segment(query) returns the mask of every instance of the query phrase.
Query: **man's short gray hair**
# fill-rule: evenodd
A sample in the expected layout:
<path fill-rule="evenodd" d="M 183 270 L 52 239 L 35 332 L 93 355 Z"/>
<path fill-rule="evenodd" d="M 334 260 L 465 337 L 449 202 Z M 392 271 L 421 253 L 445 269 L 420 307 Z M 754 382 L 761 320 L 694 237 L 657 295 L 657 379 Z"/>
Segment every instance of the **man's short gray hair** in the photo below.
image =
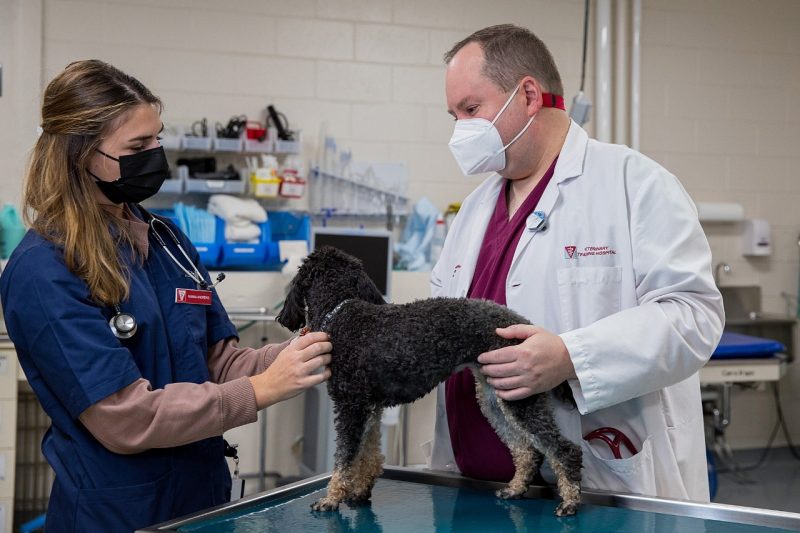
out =
<path fill-rule="evenodd" d="M 480 45 L 484 53 L 483 74 L 504 91 L 509 91 L 515 87 L 524 76 L 532 76 L 541 84 L 544 91 L 563 96 L 563 86 L 561 78 L 552 55 L 544 43 L 528 29 L 510 24 L 502 24 L 488 27 L 477 31 L 456 44 L 444 56 L 445 63 L 449 64 L 458 51 L 469 43 L 475 42 Z"/>

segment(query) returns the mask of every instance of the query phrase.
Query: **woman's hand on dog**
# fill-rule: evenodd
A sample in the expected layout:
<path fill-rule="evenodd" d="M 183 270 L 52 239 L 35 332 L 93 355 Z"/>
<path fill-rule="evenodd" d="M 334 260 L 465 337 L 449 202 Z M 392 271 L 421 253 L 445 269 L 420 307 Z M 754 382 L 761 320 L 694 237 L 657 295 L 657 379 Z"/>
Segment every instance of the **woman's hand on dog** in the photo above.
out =
<path fill-rule="evenodd" d="M 540 327 L 529 325 L 519 324 L 504 328 L 498 328 L 495 333 L 506 339 L 519 339 L 524 341 L 520 344 L 502 348 L 481 354 L 477 361 L 482 365 L 481 372 L 487 376 L 487 382 L 494 388 L 499 398 L 510 401 L 522 399 L 537 393 L 546 392 L 568 379 L 576 378 L 575 370 L 566 346 L 560 337 Z"/>
<path fill-rule="evenodd" d="M 279 353 L 274 361 L 263 373 L 250 377 L 255 393 L 258 410 L 268 406 L 293 397 L 311 387 L 327 380 L 330 376 L 330 371 L 327 367 L 331 360 L 332 345 L 329 341 L 326 332 L 313 332 L 293 339 L 288 346 Z"/>

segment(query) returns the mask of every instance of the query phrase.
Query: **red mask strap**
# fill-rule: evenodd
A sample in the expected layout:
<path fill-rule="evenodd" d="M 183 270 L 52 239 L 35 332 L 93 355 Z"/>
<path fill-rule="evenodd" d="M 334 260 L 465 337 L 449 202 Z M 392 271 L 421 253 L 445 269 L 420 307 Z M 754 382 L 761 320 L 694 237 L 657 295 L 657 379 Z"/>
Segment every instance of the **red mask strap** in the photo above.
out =
<path fill-rule="evenodd" d="M 543 101 L 543 107 L 548 107 L 560 109 L 565 111 L 565 105 L 563 96 L 549 93 L 542 93 Z"/>

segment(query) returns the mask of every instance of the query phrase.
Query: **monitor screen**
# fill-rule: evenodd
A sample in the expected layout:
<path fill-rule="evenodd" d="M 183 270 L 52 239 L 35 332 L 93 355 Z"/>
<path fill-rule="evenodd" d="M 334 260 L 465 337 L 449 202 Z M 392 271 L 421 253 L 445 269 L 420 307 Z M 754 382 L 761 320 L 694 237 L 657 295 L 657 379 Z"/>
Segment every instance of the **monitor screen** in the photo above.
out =
<path fill-rule="evenodd" d="M 314 227 L 312 231 L 313 249 L 317 249 L 327 245 L 335 247 L 361 260 L 367 273 L 386 300 L 390 299 L 392 262 L 392 238 L 390 232 L 383 230 L 376 230 L 348 228 Z"/>

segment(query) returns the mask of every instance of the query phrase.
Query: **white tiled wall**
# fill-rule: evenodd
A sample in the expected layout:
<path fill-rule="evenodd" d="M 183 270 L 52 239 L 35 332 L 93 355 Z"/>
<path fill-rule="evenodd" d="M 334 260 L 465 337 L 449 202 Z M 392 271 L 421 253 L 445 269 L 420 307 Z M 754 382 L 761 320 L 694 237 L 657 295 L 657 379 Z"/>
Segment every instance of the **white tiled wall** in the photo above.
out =
<path fill-rule="evenodd" d="M 445 111 L 443 54 L 459 39 L 489 23 L 513 21 L 530 27 L 555 43 L 553 51 L 561 67 L 569 92 L 575 92 L 579 78 L 582 22 L 582 1 L 514 1 L 491 5 L 477 0 L 415 1 L 377 1 L 347 0 L 294 2 L 151 0 L 106 1 L 96 0 L 45 0 L 43 72 L 47 80 L 73 59 L 92 57 L 107 60 L 138 77 L 165 100 L 164 120 L 187 125 L 205 115 L 211 121 L 225 121 L 236 113 L 262 119 L 267 103 L 273 103 L 288 116 L 293 126 L 304 129 L 306 156 L 314 158 L 321 123 L 340 140 L 340 146 L 352 148 L 355 159 L 403 159 L 409 162 L 412 198 L 428 195 L 441 208 L 464 197 L 478 181 L 463 178 L 445 146 L 452 132 L 452 121 Z"/>
<path fill-rule="evenodd" d="M 205 115 L 212 123 L 240 113 L 260 118 L 267 103 L 273 103 L 305 134 L 305 155 L 313 157 L 322 124 L 360 159 L 404 160 L 409 164 L 411 199 L 427 196 L 440 207 L 464 197 L 479 181 L 462 177 L 445 146 L 453 127 L 444 105 L 442 53 L 476 28 L 510 21 L 530 28 L 549 44 L 564 78 L 567 101 L 577 90 L 580 72 L 583 1 L 575 0 L 317 0 L 29 0 L 43 6 L 41 54 L 31 45 L 19 53 L 48 80 L 71 60 L 92 57 L 102 58 L 137 76 L 164 99 L 166 121 L 187 124 Z M 715 261 L 727 261 L 734 266 L 728 283 L 759 283 L 764 287 L 765 307 L 772 311 L 784 311 L 781 291 L 796 293 L 800 249 L 796 245 L 800 224 L 800 182 L 794 178 L 800 155 L 796 147 L 800 136 L 800 3 L 793 0 L 644 0 L 642 42 L 642 150 L 676 173 L 695 200 L 741 202 L 748 217 L 766 217 L 773 225 L 776 249 L 771 259 L 747 260 L 738 253 L 740 226 L 707 226 Z M 731 432 L 734 446 L 755 446 L 765 443 L 773 412 L 764 393 L 736 394 Z M 18 198 L 20 183 L 14 171 L 23 167 L 24 151 L 1 143 L 0 158 L 11 171 L 0 177 L 0 199 Z M 800 403 L 800 371 L 793 369 L 783 383 L 784 403 L 800 442 L 799 411 L 791 406 Z M 35 91 L 16 97 L 27 104 L 28 119 L 18 123 L 33 129 L 38 119 L 30 110 Z M 591 94 L 592 62 L 590 58 L 586 89 Z M 31 23 L 27 39 L 38 28 Z"/>

